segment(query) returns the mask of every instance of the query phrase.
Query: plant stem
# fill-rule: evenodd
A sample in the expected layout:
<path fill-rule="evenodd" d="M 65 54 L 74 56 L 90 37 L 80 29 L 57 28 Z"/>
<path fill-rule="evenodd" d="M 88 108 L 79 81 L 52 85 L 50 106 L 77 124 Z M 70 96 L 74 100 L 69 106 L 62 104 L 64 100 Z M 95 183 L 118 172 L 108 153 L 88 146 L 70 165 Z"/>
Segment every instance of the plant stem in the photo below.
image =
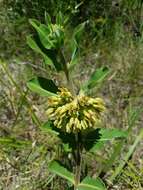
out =
<path fill-rule="evenodd" d="M 65 73 L 66 79 L 71 91 L 72 91 L 73 94 L 75 94 L 73 82 L 70 75 L 67 65 L 64 55 L 61 48 L 60 50 L 59 48 L 59 53 L 61 60 L 62 65 L 64 73 Z"/>
<path fill-rule="evenodd" d="M 75 156 L 75 181 L 74 190 L 77 190 L 78 184 L 80 183 L 81 169 L 81 156 L 82 152 L 79 140 L 79 133 L 77 134 L 75 134 L 76 145 Z"/>
<path fill-rule="evenodd" d="M 80 133 L 76 133 L 78 134 L 75 134 L 76 148 L 75 152 L 73 149 L 73 153 L 75 160 L 75 179 L 74 190 L 77 190 L 78 186 L 79 182 L 80 184 L 81 168 L 81 159 L 82 149 L 79 139 L 80 141 Z M 60 55 L 63 65 L 64 72 L 67 80 L 68 85 L 70 88 L 71 92 L 75 95 L 76 95 L 74 88 L 73 82 L 72 80 L 67 66 L 66 63 L 64 56 L 61 50 L 61 48 L 59 51 Z"/>

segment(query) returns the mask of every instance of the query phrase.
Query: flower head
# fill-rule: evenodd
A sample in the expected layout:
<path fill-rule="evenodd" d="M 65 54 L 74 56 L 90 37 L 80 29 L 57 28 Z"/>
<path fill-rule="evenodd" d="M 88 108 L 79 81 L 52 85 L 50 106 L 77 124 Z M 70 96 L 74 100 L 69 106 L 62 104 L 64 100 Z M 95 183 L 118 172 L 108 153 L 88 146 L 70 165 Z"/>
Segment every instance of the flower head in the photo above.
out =
<path fill-rule="evenodd" d="M 53 96 L 48 99 L 48 108 L 47 112 L 46 112 L 49 118 L 53 122 L 56 127 L 69 133 L 73 132 L 74 133 L 84 130 L 88 128 L 95 128 L 97 123 L 99 122 L 101 118 L 101 114 L 105 109 L 104 101 L 100 98 L 92 98 L 87 96 L 83 94 L 80 94 L 76 96 L 73 96 L 70 91 L 66 88 L 59 88 L 58 96 Z"/>

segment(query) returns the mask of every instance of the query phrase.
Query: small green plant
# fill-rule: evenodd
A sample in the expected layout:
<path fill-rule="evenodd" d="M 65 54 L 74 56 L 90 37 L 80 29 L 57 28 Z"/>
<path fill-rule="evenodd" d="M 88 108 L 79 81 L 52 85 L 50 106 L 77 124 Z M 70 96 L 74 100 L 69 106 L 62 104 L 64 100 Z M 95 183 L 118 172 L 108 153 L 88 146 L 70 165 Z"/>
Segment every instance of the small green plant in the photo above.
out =
<path fill-rule="evenodd" d="M 99 177 L 93 178 L 86 175 L 82 168 L 83 154 L 96 149 L 98 147 L 102 147 L 105 142 L 114 138 L 126 137 L 126 133 L 115 129 L 107 129 L 102 127 L 101 122 L 103 113 L 106 108 L 104 100 L 98 97 L 96 98 L 90 97 L 90 90 L 99 85 L 108 74 L 109 72 L 108 68 L 104 67 L 97 69 L 92 74 L 90 78 L 86 81 L 77 89 L 72 78 L 72 73 L 73 69 L 79 62 L 79 45 L 86 22 L 82 23 L 75 28 L 69 42 L 70 44 L 70 57 L 67 61 L 65 57 L 66 48 L 65 43 L 67 40 L 66 30 L 65 29 L 67 25 L 67 19 L 60 13 L 58 13 L 54 25 L 49 15 L 45 14 L 45 18 L 46 24 L 41 24 L 38 20 L 32 19 L 30 20 L 30 24 L 36 29 L 37 35 L 27 37 L 27 41 L 30 47 L 38 53 L 42 55 L 46 64 L 51 68 L 53 72 L 60 72 L 64 73 L 67 81 L 64 87 L 56 84 L 52 79 L 40 77 L 33 78 L 28 83 L 28 87 L 33 91 L 43 96 L 46 96 L 48 100 L 48 109 L 46 113 L 48 117 L 48 121 L 42 126 L 59 137 L 63 143 L 63 147 L 67 147 L 72 156 L 73 164 L 70 172 L 64 165 L 59 163 L 58 161 L 54 160 L 49 164 L 49 171 L 54 173 L 68 181 L 68 188 L 76 190 L 88 190 L 92 189 L 99 190 L 105 190 L 106 186 Z"/>

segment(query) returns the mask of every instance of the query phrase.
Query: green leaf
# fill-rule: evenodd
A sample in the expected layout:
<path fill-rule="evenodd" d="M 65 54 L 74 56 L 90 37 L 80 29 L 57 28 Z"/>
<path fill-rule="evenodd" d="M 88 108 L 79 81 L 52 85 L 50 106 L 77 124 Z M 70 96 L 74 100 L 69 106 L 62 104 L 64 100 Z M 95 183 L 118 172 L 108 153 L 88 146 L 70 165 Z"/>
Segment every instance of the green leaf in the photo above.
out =
<path fill-rule="evenodd" d="M 101 137 L 100 131 L 99 127 L 98 129 L 89 130 L 85 131 L 85 133 L 83 134 L 83 138 L 82 142 L 83 140 L 83 145 L 86 150 L 90 150 L 93 146 L 95 144 L 99 141 Z"/>
<path fill-rule="evenodd" d="M 85 149 L 88 150 L 100 148 L 105 144 L 103 143 L 109 140 L 111 140 L 115 138 L 123 138 L 127 137 L 127 133 L 126 131 L 122 131 L 117 129 L 102 129 L 98 128 L 93 130 L 89 130 L 84 134 L 83 135 L 83 144 Z"/>
<path fill-rule="evenodd" d="M 103 181 L 99 178 L 94 179 L 88 176 L 78 185 L 78 190 L 106 190 L 105 183 L 104 185 Z"/>
<path fill-rule="evenodd" d="M 29 19 L 29 23 L 36 29 L 36 27 L 40 25 L 40 22 L 36 19 Z"/>
<path fill-rule="evenodd" d="M 79 48 L 78 44 L 81 38 L 82 34 L 83 33 L 86 22 L 84 22 L 80 24 L 74 29 L 74 31 L 71 41 L 70 46 L 72 53 L 70 62 L 69 69 L 72 69 L 74 65 L 75 66 L 78 62 L 78 59 L 77 61 L 78 56 Z"/>
<path fill-rule="evenodd" d="M 34 40 L 29 36 L 27 40 L 27 42 L 32 49 L 39 53 L 44 57 L 45 63 L 52 66 L 53 64 L 58 72 L 59 71 L 63 70 L 63 67 L 61 61 L 58 56 L 59 56 L 58 51 L 59 50 L 55 49 L 55 42 L 49 39 L 49 33 L 51 29 L 51 25 L 50 24 L 47 26 L 43 24 L 41 24 L 34 19 L 30 19 L 29 21 L 31 25 L 35 28 L 38 34 L 39 35 L 34 35 Z M 61 32 L 60 35 L 62 36 Z M 61 38 L 62 40 L 62 37 Z"/>
<path fill-rule="evenodd" d="M 45 61 L 46 64 L 51 65 L 53 64 L 52 60 L 47 56 L 46 55 L 46 54 L 42 52 L 42 51 L 38 45 L 32 38 L 31 36 L 27 36 L 27 43 L 31 49 L 32 49 L 36 52 L 40 54 L 44 57 Z"/>
<path fill-rule="evenodd" d="M 109 69 L 106 67 L 102 67 L 98 69 L 96 69 L 95 73 L 94 71 L 90 78 L 87 82 L 88 83 L 85 83 L 82 87 L 81 86 L 82 90 L 86 91 L 92 88 L 93 88 L 105 79 L 105 78 L 109 73 Z"/>
<path fill-rule="evenodd" d="M 72 173 L 65 168 L 66 167 L 61 166 L 58 162 L 54 161 L 52 161 L 49 166 L 49 171 L 54 173 L 63 178 L 67 180 L 73 184 L 74 184 L 74 177 L 73 173 Z"/>
<path fill-rule="evenodd" d="M 74 68 L 72 67 L 78 63 L 78 60 L 77 62 L 78 54 L 78 45 L 74 37 L 72 40 L 71 38 L 71 49 L 72 53 L 70 63 L 69 68 Z"/>
<path fill-rule="evenodd" d="M 84 22 L 78 25 L 74 30 L 73 38 L 74 37 L 75 38 L 78 43 L 79 43 L 80 40 L 84 30 L 85 26 L 85 25 L 87 22 L 88 21 Z"/>
<path fill-rule="evenodd" d="M 128 134 L 126 131 L 124 131 L 117 129 L 101 129 L 100 132 L 101 136 L 100 141 L 106 141 L 111 140 L 115 138 L 126 138 Z"/>
<path fill-rule="evenodd" d="M 52 49 L 50 48 L 54 47 L 54 45 L 52 41 L 50 40 L 48 34 L 49 36 L 50 30 L 46 25 L 42 24 L 40 24 L 40 28 L 39 26 L 37 33 L 38 32 L 40 40 L 41 40 L 41 42 L 46 49 Z"/>
<path fill-rule="evenodd" d="M 44 47 L 40 40 L 38 36 L 34 36 L 34 39 L 39 48 L 40 48 L 44 55 L 43 55 L 46 62 L 47 60 L 50 61 L 47 59 L 50 59 L 55 67 L 57 71 L 61 71 L 62 70 L 62 66 L 61 62 L 58 58 L 58 51 L 55 49 L 51 49 L 49 50 Z"/>
<path fill-rule="evenodd" d="M 52 80 L 40 77 L 36 77 L 38 78 L 34 78 L 30 80 L 27 84 L 27 85 L 31 91 L 32 90 L 34 92 L 35 92 L 41 95 L 42 96 L 56 96 L 56 93 L 59 91 L 58 88 Z"/>
<path fill-rule="evenodd" d="M 107 75 L 109 73 L 109 69 L 107 67 L 103 67 L 98 69 L 91 75 L 91 77 L 89 81 L 88 87 L 89 89 L 94 87 L 97 83 L 101 82 Z"/>
<path fill-rule="evenodd" d="M 93 144 L 93 146 L 90 150 L 90 152 L 95 152 L 102 149 L 104 147 L 105 143 L 106 142 L 101 141 L 103 142 L 99 141 L 97 143 Z"/>
<path fill-rule="evenodd" d="M 52 24 L 51 23 L 51 19 L 50 15 L 46 12 L 45 13 L 45 23 L 48 25 Z"/>
<path fill-rule="evenodd" d="M 69 146 L 69 144 L 64 144 L 63 142 L 63 148 L 64 152 L 69 153 L 67 152 L 72 152 L 72 150 Z"/>
<path fill-rule="evenodd" d="M 43 24 L 41 24 L 38 26 L 36 21 L 35 23 L 35 19 L 30 19 L 29 21 L 31 25 L 35 28 L 38 33 L 39 37 L 41 41 L 41 42 L 46 49 L 51 49 L 53 47 L 53 43 L 52 42 L 49 38 L 48 35 L 49 37 L 50 28 Z"/>
<path fill-rule="evenodd" d="M 63 25 L 64 15 L 63 16 L 61 12 L 59 12 L 56 17 L 56 24 L 62 26 Z"/>
<path fill-rule="evenodd" d="M 63 131 L 55 126 L 54 126 L 53 122 L 49 121 L 48 121 L 41 126 L 41 130 L 44 132 L 50 132 L 58 136 L 62 142 L 65 146 L 69 146 L 69 149 L 72 149 L 70 148 L 74 149 L 76 148 L 76 144 L 75 135 L 72 133 L 67 133 Z"/>
<path fill-rule="evenodd" d="M 69 148 L 75 149 L 76 148 L 76 144 L 75 135 L 73 133 L 69 133 L 65 132 L 58 128 L 53 125 L 51 125 L 53 130 L 57 132 L 58 134 L 58 136 L 64 144 L 69 144 Z"/>
<path fill-rule="evenodd" d="M 47 133 L 48 132 L 52 133 L 53 134 L 58 135 L 59 133 L 54 130 L 53 130 L 51 121 L 47 121 L 47 122 L 43 124 L 40 128 L 42 131 Z"/>
<path fill-rule="evenodd" d="M 31 36 L 27 36 L 27 45 L 28 43 L 29 47 L 31 47 L 31 49 L 35 50 L 35 52 L 42 54 L 43 54 L 41 50 L 36 43 L 32 38 Z"/>
<path fill-rule="evenodd" d="M 100 129 L 99 134 L 100 132 L 100 137 L 97 142 L 97 140 L 95 141 L 91 141 L 93 142 L 92 146 L 90 150 L 92 152 L 96 152 L 94 151 L 99 150 L 104 146 L 105 142 L 116 138 L 126 138 L 128 134 L 126 131 L 122 131 L 118 129 Z"/>

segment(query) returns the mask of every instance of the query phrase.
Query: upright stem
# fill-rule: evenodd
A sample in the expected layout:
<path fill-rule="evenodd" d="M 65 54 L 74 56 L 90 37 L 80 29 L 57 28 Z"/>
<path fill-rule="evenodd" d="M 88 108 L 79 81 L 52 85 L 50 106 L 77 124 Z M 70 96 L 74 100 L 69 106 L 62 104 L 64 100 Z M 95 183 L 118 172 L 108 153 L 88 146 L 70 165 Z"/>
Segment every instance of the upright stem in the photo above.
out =
<path fill-rule="evenodd" d="M 65 58 L 61 49 L 59 49 L 59 53 L 61 60 L 62 65 L 66 78 L 68 84 L 73 94 L 75 94 L 74 89 L 73 82 L 70 76 L 69 72 Z"/>
<path fill-rule="evenodd" d="M 75 134 L 76 147 L 75 151 L 73 151 L 74 156 L 75 160 L 75 179 L 74 190 L 77 190 L 78 184 L 80 183 L 81 169 L 81 159 L 82 149 L 80 141 L 80 133 L 76 133 L 78 134 Z M 74 89 L 73 81 L 72 80 L 70 76 L 69 70 L 68 70 L 64 56 L 60 48 L 59 54 L 60 52 L 60 56 L 63 64 L 63 67 L 67 81 L 68 85 L 69 85 L 70 89 L 74 95 L 76 95 Z"/>
<path fill-rule="evenodd" d="M 76 143 L 75 158 L 75 181 L 74 190 L 77 190 L 78 184 L 80 183 L 81 169 L 81 155 L 82 151 L 81 150 L 81 146 L 79 140 L 79 133 L 77 134 L 75 134 Z"/>

